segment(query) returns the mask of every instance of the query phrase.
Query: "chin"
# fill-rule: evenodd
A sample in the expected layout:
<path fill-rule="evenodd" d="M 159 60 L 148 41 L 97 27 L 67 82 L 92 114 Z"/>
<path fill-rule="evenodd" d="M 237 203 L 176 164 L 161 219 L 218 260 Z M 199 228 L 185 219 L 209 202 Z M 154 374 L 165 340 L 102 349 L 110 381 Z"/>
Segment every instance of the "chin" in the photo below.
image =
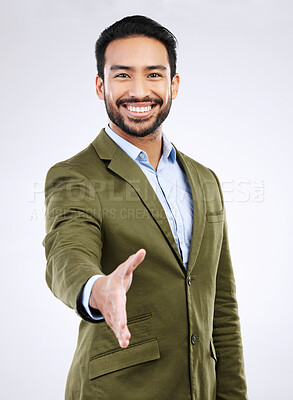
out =
<path fill-rule="evenodd" d="M 132 136 L 139 137 L 144 137 L 148 136 L 157 132 L 160 126 L 154 126 L 156 127 L 150 126 L 152 127 L 148 127 L 140 129 L 136 129 L 131 127 L 127 127 L 128 129 L 123 130 L 130 135 Z"/>

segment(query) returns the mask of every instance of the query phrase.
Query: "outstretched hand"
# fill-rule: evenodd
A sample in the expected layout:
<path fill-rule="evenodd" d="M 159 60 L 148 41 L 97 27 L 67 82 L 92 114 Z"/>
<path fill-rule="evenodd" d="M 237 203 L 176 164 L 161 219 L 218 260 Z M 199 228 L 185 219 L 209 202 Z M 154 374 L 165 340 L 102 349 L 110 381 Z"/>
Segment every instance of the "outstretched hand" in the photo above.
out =
<path fill-rule="evenodd" d="M 131 255 L 128 259 L 117 267 L 110 275 L 101 277 L 94 283 L 91 294 L 89 303 L 91 307 L 99 310 L 102 314 L 107 324 L 113 331 L 119 342 L 120 347 L 125 348 L 129 345 L 129 341 L 131 336 L 130 332 L 127 326 L 126 301 L 126 294 L 130 287 L 132 282 L 133 272 L 140 263 L 144 260 L 146 253 L 145 249 L 139 249 L 136 253 Z"/>

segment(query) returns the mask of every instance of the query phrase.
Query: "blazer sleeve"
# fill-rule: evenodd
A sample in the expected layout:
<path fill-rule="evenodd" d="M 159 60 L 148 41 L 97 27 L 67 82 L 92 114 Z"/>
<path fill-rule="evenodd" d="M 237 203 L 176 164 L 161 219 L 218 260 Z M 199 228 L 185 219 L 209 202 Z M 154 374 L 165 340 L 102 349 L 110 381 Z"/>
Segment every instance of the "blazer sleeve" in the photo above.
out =
<path fill-rule="evenodd" d="M 216 282 L 216 290 L 214 316 L 213 337 L 213 341 L 215 346 L 217 357 L 216 371 L 217 377 L 217 400 L 247 400 L 247 391 L 244 367 L 243 351 L 237 302 L 236 297 L 236 287 L 229 248 L 226 218 L 225 216 L 223 238 L 218 267 Z M 219 182 L 216 176 L 221 196 L 222 196 Z"/>
<path fill-rule="evenodd" d="M 92 275 L 103 274 L 100 265 L 102 246 L 101 234 L 102 218 L 101 207 L 97 192 L 94 187 L 94 183 L 79 171 L 76 167 L 60 162 L 50 169 L 46 177 L 45 190 L 46 220 L 46 236 L 43 242 L 47 259 L 46 276 L 46 281 L 53 294 L 71 308 L 75 309 L 80 316 L 88 321 L 92 321 L 82 306 L 81 295 L 84 285 Z"/>

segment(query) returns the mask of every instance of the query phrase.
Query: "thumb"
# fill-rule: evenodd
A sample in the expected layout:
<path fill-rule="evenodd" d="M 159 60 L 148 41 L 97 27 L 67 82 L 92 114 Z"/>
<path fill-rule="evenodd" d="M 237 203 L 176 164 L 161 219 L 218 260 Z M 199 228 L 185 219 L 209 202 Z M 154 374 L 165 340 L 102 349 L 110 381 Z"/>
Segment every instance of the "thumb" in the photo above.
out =
<path fill-rule="evenodd" d="M 140 249 L 134 254 L 130 256 L 126 262 L 126 267 L 124 272 L 124 276 L 131 274 L 136 268 L 144 259 L 146 254 L 146 250 L 144 249 Z"/>

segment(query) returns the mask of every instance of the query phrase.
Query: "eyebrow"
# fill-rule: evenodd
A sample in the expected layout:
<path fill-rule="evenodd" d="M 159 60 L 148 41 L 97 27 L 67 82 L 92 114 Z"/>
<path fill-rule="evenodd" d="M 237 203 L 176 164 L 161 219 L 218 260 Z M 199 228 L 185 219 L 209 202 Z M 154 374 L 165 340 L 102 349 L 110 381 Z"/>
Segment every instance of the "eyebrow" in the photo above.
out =
<path fill-rule="evenodd" d="M 152 70 L 156 69 L 164 71 L 168 70 L 167 69 L 165 66 L 161 65 L 154 65 L 152 66 L 147 66 L 146 69 L 148 70 Z"/>
<path fill-rule="evenodd" d="M 133 70 L 133 68 L 132 67 L 123 65 L 115 64 L 114 66 L 113 64 L 110 68 L 111 71 L 120 70 L 120 69 L 129 70 Z"/>
<path fill-rule="evenodd" d="M 133 67 L 128 66 L 124 65 L 116 64 L 114 66 L 113 64 L 110 68 L 111 71 L 122 70 L 128 70 L 133 71 L 136 69 Z M 154 69 L 165 71 L 168 69 L 165 66 L 161 65 L 150 65 L 152 66 L 147 66 L 145 69 L 149 71 L 150 70 L 156 70 Z"/>

